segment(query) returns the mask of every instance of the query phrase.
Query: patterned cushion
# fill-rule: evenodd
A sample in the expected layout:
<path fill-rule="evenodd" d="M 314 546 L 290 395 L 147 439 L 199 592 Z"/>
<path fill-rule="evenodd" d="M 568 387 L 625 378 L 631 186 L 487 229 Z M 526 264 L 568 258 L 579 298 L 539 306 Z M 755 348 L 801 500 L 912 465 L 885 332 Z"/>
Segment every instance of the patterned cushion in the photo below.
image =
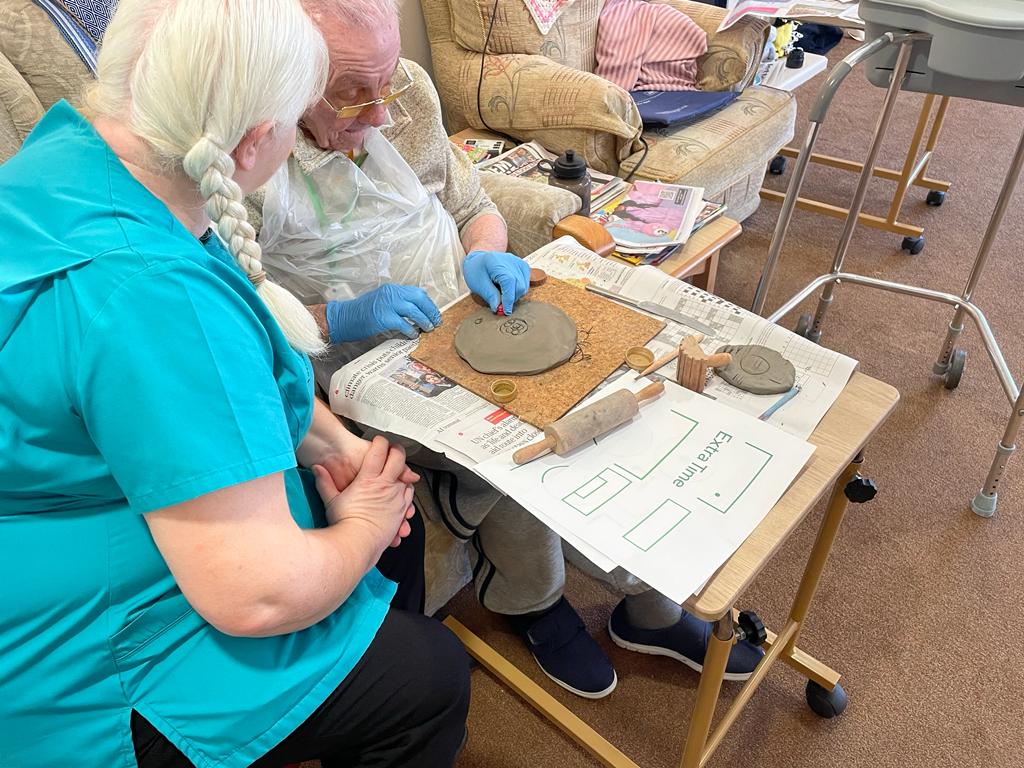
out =
<path fill-rule="evenodd" d="M 498 3 L 497 13 L 488 47 L 488 53 L 517 53 L 542 55 L 567 66 L 588 72 L 593 70 L 595 61 L 594 54 L 598 19 L 605 0 L 577 0 L 568 8 L 563 11 L 547 35 L 541 33 L 525 5 L 519 0 L 508 0 Z M 495 6 L 494 0 L 450 0 L 452 32 L 452 39 L 465 50 L 482 53 L 492 10 Z M 424 3 L 424 13 L 429 13 L 428 3 Z"/>
<path fill-rule="evenodd" d="M 0 162 L 16 152 L 24 139 L 44 113 L 42 106 L 30 87 L 14 66 L 4 57 L 0 55 L 0 112 L 3 116 L 5 141 L 0 149 Z"/>
<path fill-rule="evenodd" d="M 76 105 L 80 104 L 83 87 L 92 80 L 91 74 L 45 14 L 29 0 L 4 0 L 0 5 L 0 52 L 21 75 L 32 90 L 45 111 L 63 97 Z"/>
<path fill-rule="evenodd" d="M 669 128 L 645 132 L 645 137 L 649 144 L 649 152 L 636 174 L 641 177 L 705 187 L 707 197 L 714 198 L 737 181 L 754 172 L 762 176 L 766 165 L 773 155 L 793 137 L 796 103 L 791 93 L 764 87 L 752 87 L 747 89 L 730 105 L 710 116 Z M 629 173 L 642 156 L 639 151 L 622 163 L 622 173 Z"/>

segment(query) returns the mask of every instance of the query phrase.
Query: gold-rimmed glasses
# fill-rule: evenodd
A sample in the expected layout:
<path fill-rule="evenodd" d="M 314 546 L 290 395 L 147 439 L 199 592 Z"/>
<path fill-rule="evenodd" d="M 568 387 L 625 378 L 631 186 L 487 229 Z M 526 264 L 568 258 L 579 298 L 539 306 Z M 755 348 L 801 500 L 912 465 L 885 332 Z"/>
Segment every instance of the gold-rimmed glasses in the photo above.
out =
<path fill-rule="evenodd" d="M 397 88 L 390 85 L 386 87 L 387 92 L 370 101 L 345 106 L 338 108 L 333 105 L 323 96 L 321 98 L 336 115 L 340 119 L 348 119 L 356 117 L 369 108 L 380 105 L 385 106 L 392 103 L 411 87 L 413 83 L 411 75 L 403 61 L 399 59 L 396 74 L 400 71 L 404 77 L 404 83 Z"/>

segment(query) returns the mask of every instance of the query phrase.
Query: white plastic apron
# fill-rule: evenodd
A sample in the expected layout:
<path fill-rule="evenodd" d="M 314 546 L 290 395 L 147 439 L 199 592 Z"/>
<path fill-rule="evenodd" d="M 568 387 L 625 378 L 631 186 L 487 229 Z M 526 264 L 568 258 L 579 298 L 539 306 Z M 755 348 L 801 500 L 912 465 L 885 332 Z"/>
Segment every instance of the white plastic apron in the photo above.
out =
<path fill-rule="evenodd" d="M 466 291 L 460 270 L 464 254 L 455 222 L 434 194 L 429 194 L 405 160 L 376 128 L 369 129 L 364 145 L 367 155 L 361 167 L 340 154 L 307 176 L 293 156 L 268 182 L 263 211 L 263 225 L 259 236 L 265 266 L 271 275 L 307 304 L 355 298 L 387 282 L 422 287 L 440 308 Z"/>

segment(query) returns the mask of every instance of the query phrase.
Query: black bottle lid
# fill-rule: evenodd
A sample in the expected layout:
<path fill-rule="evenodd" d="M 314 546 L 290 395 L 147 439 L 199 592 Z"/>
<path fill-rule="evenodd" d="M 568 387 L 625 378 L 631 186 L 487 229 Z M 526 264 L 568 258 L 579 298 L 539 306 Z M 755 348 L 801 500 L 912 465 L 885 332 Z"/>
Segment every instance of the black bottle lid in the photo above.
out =
<path fill-rule="evenodd" d="M 579 157 L 574 149 L 567 149 L 564 153 L 557 158 L 552 164 L 552 175 L 557 178 L 566 179 L 573 179 L 582 178 L 587 172 L 587 166 L 583 159 Z"/>

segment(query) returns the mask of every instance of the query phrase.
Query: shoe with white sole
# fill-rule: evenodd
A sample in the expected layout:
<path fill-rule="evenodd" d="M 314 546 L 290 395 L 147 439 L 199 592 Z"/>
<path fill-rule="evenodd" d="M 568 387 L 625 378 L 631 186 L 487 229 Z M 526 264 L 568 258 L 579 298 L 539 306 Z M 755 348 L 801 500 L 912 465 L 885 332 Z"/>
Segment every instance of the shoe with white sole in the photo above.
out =
<path fill-rule="evenodd" d="M 613 691 L 617 683 L 617 677 L 610 661 L 589 633 L 576 611 L 564 597 L 542 615 L 531 620 L 509 616 L 543 672 L 557 684 L 579 696 L 591 699 L 603 698 Z"/>
<path fill-rule="evenodd" d="M 699 619 L 685 612 L 676 624 L 660 629 L 641 629 L 630 624 L 627 617 L 626 607 L 624 599 L 615 608 L 608 622 L 608 631 L 613 641 L 622 648 L 636 652 L 673 658 L 696 671 L 701 673 L 711 630 L 711 623 Z M 731 650 L 724 679 L 730 681 L 744 681 L 749 678 L 764 654 L 764 650 L 744 640 L 734 644 Z"/>

